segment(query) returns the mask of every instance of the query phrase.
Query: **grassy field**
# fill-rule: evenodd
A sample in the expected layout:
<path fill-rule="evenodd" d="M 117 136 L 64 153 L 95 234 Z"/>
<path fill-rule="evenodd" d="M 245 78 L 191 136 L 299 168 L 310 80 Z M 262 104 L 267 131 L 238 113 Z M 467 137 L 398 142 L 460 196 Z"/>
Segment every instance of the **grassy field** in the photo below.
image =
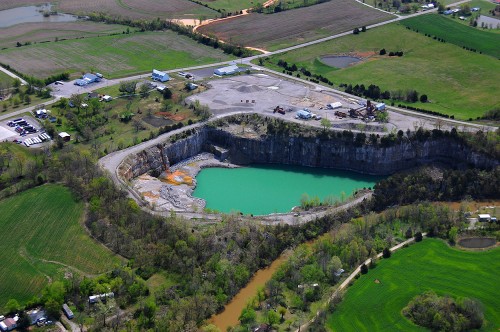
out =
<path fill-rule="evenodd" d="M 83 216 L 83 204 L 75 201 L 68 189 L 59 185 L 44 185 L 24 192 L 0 201 L 0 226 L 4 231 L 4 235 L 0 245 L 0 260 L 2 264 L 0 271 L 0 308 L 6 303 L 9 298 L 14 298 L 21 302 L 28 300 L 34 295 L 38 294 L 43 286 L 47 284 L 48 280 L 64 276 L 64 271 L 81 271 L 86 274 L 95 274 L 105 272 L 121 261 L 105 248 L 91 239 L 86 233 L 80 223 Z"/>
<path fill-rule="evenodd" d="M 56 10 L 67 13 L 80 14 L 84 15 L 94 12 L 100 12 L 109 14 L 115 16 L 120 16 L 125 18 L 140 19 L 155 19 L 159 17 L 166 18 L 192 18 L 192 16 L 203 15 L 212 18 L 219 13 L 188 0 L 171 0 L 167 1 L 149 0 L 89 0 L 85 1 L 77 0 L 60 0 L 55 7 Z M 48 1 L 44 0 L 2 0 L 0 3 L 0 10 L 22 6 L 46 4 Z"/>
<path fill-rule="evenodd" d="M 18 41 L 22 44 L 29 42 L 33 43 L 51 41 L 67 39 L 73 39 L 83 37 L 91 37 L 105 35 L 115 33 L 121 33 L 127 29 L 126 26 L 111 24 L 105 24 L 90 22 L 74 22 L 54 23 L 50 22 L 34 23 L 27 23 L 0 29 L 0 49 L 5 48 L 15 48 Z"/>
<path fill-rule="evenodd" d="M 421 16 L 410 18 L 401 22 L 405 26 L 409 27 L 413 29 L 418 29 L 419 33 L 426 34 L 442 38 L 448 43 L 454 44 L 460 47 L 467 47 L 500 59 L 500 35 L 489 31 L 470 27 L 440 15 L 421 15 Z"/>
<path fill-rule="evenodd" d="M 485 323 L 480 331 L 490 331 L 497 330 L 500 326 L 500 298 L 496 289 L 498 282 L 498 272 L 500 268 L 500 248 L 484 252 L 474 252 L 462 251 L 450 248 L 443 241 L 432 239 L 427 239 L 422 242 L 396 252 L 390 259 L 382 260 L 375 269 L 369 271 L 367 275 L 362 276 L 348 289 L 342 302 L 328 319 L 327 326 L 334 331 L 426 331 L 407 320 L 400 312 L 413 297 L 429 290 L 433 290 L 439 295 L 449 295 L 455 297 L 466 297 L 479 299 L 484 306 Z M 377 279 L 381 283 L 374 283 Z"/>
<path fill-rule="evenodd" d="M 186 37 L 181 36 L 171 31 L 164 32 L 148 32 L 99 37 L 32 45 L 0 51 L 0 62 L 7 64 L 20 71 L 42 78 L 58 72 L 67 71 L 74 73 L 91 70 L 99 72 L 110 78 L 125 76 L 149 71 L 153 68 L 170 69 L 204 64 L 232 59 L 220 50 L 204 46 Z"/>
<path fill-rule="evenodd" d="M 320 38 L 330 35 L 351 30 L 355 27 L 358 27 L 384 21 L 393 18 L 394 16 L 373 9 L 351 0 L 339 0 L 324 3 L 304 8 L 295 9 L 274 14 L 251 14 L 225 21 L 218 22 L 200 27 L 197 31 L 211 35 L 215 35 L 221 39 L 246 46 L 256 47 L 270 50 L 274 50 Z"/>
<path fill-rule="evenodd" d="M 466 51 L 450 43 L 441 43 L 423 35 L 409 30 L 399 24 L 390 24 L 357 35 L 353 35 L 278 55 L 271 58 L 275 65 L 279 58 L 285 60 L 290 64 L 295 63 L 299 68 L 303 66 L 311 71 L 327 77 L 337 85 L 341 83 L 363 84 L 367 86 L 375 83 L 384 91 L 414 89 L 421 94 L 427 94 L 431 102 L 423 104 L 419 102 L 411 105 L 418 107 L 453 115 L 457 118 L 466 119 L 481 116 L 484 112 L 500 105 L 500 99 L 498 95 L 498 83 L 500 79 L 500 61 L 488 56 Z M 319 61 L 323 55 L 347 54 L 363 55 L 365 60 L 353 66 L 341 69 L 330 67 Z M 388 52 L 401 50 L 405 52 L 403 57 L 378 56 L 378 51 L 384 47 Z"/>
<path fill-rule="evenodd" d="M 11 86 L 14 79 L 2 71 L 0 71 L 0 86 L 5 87 L 7 84 L 9 87 Z"/>

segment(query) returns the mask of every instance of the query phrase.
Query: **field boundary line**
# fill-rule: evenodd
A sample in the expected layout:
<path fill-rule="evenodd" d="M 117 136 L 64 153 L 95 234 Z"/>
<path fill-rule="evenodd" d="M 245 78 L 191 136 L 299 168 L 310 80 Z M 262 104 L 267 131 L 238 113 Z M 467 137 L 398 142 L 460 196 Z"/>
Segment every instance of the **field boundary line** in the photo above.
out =
<path fill-rule="evenodd" d="M 354 278 L 360 273 L 362 265 L 370 266 L 372 262 L 372 258 L 368 258 L 353 271 L 340 285 L 332 294 L 327 300 L 322 307 L 326 308 L 335 297 L 338 294 L 347 287 Z M 321 310 L 320 308 L 315 314 L 313 318 L 299 327 L 295 332 L 300 332 L 305 330 L 319 317 Z M 416 236 L 409 239 L 398 244 L 394 246 L 389 249 L 392 253 L 400 249 L 406 245 L 416 241 Z M 383 252 L 377 254 L 376 258 L 379 258 L 383 256 Z M 422 233 L 422 237 L 427 237 L 427 233 Z"/>

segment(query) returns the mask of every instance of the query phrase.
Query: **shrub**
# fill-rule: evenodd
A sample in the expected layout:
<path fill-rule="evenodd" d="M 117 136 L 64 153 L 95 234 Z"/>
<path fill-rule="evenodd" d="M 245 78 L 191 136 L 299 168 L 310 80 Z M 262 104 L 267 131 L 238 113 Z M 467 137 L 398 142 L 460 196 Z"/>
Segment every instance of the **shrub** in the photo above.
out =
<path fill-rule="evenodd" d="M 368 272 L 368 268 L 366 264 L 362 264 L 360 270 L 361 274 L 367 274 Z"/>
<path fill-rule="evenodd" d="M 417 232 L 415 235 L 415 241 L 417 242 L 421 242 L 423 238 L 423 236 L 421 232 Z"/>
<path fill-rule="evenodd" d="M 383 258 L 390 258 L 391 256 L 391 252 L 389 248 L 387 247 L 386 246 L 383 250 Z"/>

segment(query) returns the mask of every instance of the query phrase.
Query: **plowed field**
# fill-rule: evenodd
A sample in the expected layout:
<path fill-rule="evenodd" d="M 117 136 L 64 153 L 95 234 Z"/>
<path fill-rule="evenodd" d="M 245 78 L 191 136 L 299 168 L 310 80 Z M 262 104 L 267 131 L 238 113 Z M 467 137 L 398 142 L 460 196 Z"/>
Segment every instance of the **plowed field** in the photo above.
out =
<path fill-rule="evenodd" d="M 223 40 L 238 44 L 270 50 L 276 50 L 284 47 L 309 41 L 330 35 L 351 30 L 355 28 L 380 22 L 394 18 L 394 16 L 365 6 L 352 0 L 333 0 L 328 2 L 308 7 L 296 9 L 274 14 L 259 14 L 255 13 L 203 26 L 196 30 L 202 33 L 216 36 Z"/>

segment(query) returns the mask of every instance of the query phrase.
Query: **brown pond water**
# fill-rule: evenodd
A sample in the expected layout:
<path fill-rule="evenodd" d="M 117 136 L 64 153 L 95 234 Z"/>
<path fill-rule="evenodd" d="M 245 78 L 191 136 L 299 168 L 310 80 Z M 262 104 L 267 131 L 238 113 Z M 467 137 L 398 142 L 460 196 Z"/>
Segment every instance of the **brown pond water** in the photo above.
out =
<path fill-rule="evenodd" d="M 485 248 L 493 246 L 497 243 L 495 238 L 465 238 L 458 241 L 458 245 L 463 247 L 466 248 L 477 249 L 481 248 Z"/>
<path fill-rule="evenodd" d="M 270 280 L 274 272 L 285 262 L 288 257 L 287 253 L 284 253 L 269 266 L 266 268 L 258 270 L 248 284 L 227 304 L 222 312 L 211 317 L 210 322 L 216 326 L 222 331 L 226 331 L 229 326 L 234 326 L 240 323 L 238 319 L 243 309 L 246 305 L 249 299 L 255 296 L 257 293 L 258 288 L 264 286 L 267 281 Z"/>

